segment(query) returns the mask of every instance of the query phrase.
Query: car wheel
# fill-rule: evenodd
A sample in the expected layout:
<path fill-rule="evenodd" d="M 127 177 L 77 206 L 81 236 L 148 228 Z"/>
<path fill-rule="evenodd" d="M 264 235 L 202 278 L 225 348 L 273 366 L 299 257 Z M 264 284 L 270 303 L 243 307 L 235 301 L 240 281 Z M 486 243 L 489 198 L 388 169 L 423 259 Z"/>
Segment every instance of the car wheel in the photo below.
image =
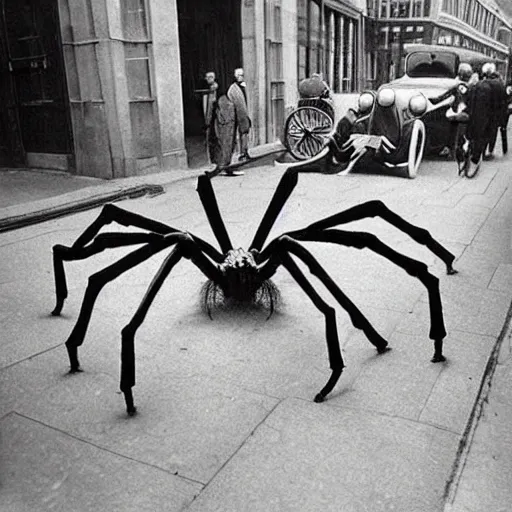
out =
<path fill-rule="evenodd" d="M 419 167 L 421 163 L 425 146 L 425 124 L 420 120 L 415 120 L 413 124 L 408 153 L 407 172 L 407 177 L 411 179 L 415 178 Z"/>

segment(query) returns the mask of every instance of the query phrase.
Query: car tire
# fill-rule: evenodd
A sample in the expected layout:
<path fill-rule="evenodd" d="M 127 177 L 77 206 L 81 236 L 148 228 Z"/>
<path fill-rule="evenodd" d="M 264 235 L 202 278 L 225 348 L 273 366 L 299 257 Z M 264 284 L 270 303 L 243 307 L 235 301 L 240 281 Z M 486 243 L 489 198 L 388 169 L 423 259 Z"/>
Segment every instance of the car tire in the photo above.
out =
<path fill-rule="evenodd" d="M 426 133 L 424 122 L 417 119 L 413 123 L 409 147 L 407 167 L 406 170 L 408 178 L 413 179 L 417 176 L 417 172 L 421 163 L 425 147 Z"/>

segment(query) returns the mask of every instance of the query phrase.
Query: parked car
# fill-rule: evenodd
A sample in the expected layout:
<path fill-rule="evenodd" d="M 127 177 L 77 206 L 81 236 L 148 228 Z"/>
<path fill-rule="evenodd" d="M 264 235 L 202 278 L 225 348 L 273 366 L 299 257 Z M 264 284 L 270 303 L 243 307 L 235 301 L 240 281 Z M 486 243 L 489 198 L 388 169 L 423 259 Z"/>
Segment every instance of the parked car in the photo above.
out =
<path fill-rule="evenodd" d="M 387 168 L 399 170 L 409 178 L 416 177 L 424 153 L 439 154 L 446 146 L 450 146 L 454 137 L 454 124 L 447 119 L 446 112 L 454 100 L 454 95 L 459 82 L 456 76 L 459 60 L 456 53 L 449 51 L 440 52 L 413 52 L 406 57 L 406 75 L 383 85 L 376 91 L 365 91 L 359 96 L 358 109 L 351 114 L 354 120 L 348 134 L 346 129 L 337 130 L 333 137 L 332 149 L 338 161 L 346 161 L 349 171 L 370 149 L 373 158 Z"/>

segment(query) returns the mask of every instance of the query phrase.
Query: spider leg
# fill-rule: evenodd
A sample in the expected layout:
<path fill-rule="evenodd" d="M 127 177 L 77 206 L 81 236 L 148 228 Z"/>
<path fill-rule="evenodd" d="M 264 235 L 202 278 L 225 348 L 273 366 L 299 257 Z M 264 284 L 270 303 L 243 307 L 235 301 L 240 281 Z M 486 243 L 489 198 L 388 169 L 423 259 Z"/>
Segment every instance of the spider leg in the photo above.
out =
<path fill-rule="evenodd" d="M 357 307 L 342 291 L 309 251 L 294 239 L 287 235 L 283 235 L 276 240 L 276 244 L 271 246 L 276 250 L 273 254 L 287 251 L 295 255 L 309 267 L 310 272 L 319 279 L 349 315 L 352 323 L 355 327 L 362 330 L 368 339 L 377 349 L 379 353 L 385 352 L 387 349 L 388 342 L 378 333 L 364 315 Z M 271 257 L 261 270 L 261 275 L 266 278 L 274 272 L 277 266 Z"/>
<path fill-rule="evenodd" d="M 303 241 L 328 242 L 360 249 L 367 248 L 384 257 L 404 270 L 410 275 L 419 279 L 427 289 L 429 298 L 430 318 L 430 331 L 429 336 L 434 342 L 434 355 L 431 362 L 438 362 L 446 360 L 442 353 L 443 345 L 443 340 L 446 336 L 438 278 L 430 273 L 426 264 L 411 258 L 396 251 L 382 242 L 379 238 L 372 234 L 364 232 L 349 232 L 335 229 L 323 230 L 325 231 L 309 232 L 299 239 Z"/>
<path fill-rule="evenodd" d="M 54 273 L 56 288 L 56 305 L 51 315 L 57 316 L 60 315 L 64 302 L 68 295 L 65 271 L 64 268 L 64 261 L 73 261 L 87 258 L 108 248 L 113 248 L 146 243 L 154 241 L 163 236 L 153 233 L 102 233 L 95 238 L 93 242 L 85 247 L 56 245 L 53 248 L 53 255 Z"/>
<path fill-rule="evenodd" d="M 132 388 L 135 384 L 135 361 L 134 340 L 136 332 L 143 322 L 152 303 L 163 283 L 174 267 L 183 257 L 191 259 L 209 279 L 218 281 L 220 277 L 220 272 L 202 253 L 198 246 L 191 243 L 179 242 L 165 259 L 149 286 L 143 299 L 136 312 L 128 324 L 122 329 L 121 373 L 120 388 L 124 395 L 128 414 L 133 416 L 136 411 L 133 400 Z"/>
<path fill-rule="evenodd" d="M 427 247 L 446 264 L 447 274 L 454 274 L 458 272 L 452 267 L 455 256 L 451 253 L 432 237 L 429 231 L 409 223 L 400 216 L 391 210 L 381 200 L 374 200 L 360 204 L 336 214 L 311 224 L 302 230 L 296 231 L 292 233 L 287 233 L 295 238 L 302 233 L 307 232 L 321 230 L 334 227 L 337 225 L 359 220 L 370 217 L 380 217 L 411 237 L 416 242 Z"/>
<path fill-rule="evenodd" d="M 328 350 L 330 365 L 332 372 L 331 376 L 326 384 L 322 389 L 315 397 L 314 401 L 318 403 L 323 402 L 325 398 L 333 389 L 340 377 L 344 367 L 344 363 L 341 354 L 338 334 L 337 329 L 335 310 L 324 301 L 305 276 L 298 266 L 289 255 L 284 250 L 280 256 L 283 265 L 290 273 L 299 285 L 310 298 L 314 304 L 325 316 L 326 328 L 326 339 Z"/>
<path fill-rule="evenodd" d="M 80 371 L 80 367 L 77 354 L 77 349 L 83 342 L 92 313 L 96 299 L 102 289 L 107 283 L 112 281 L 128 270 L 134 267 L 164 249 L 178 242 L 178 241 L 187 239 L 187 235 L 182 233 L 172 233 L 155 242 L 149 243 L 125 256 L 115 263 L 90 276 L 78 318 L 72 331 L 66 342 L 71 368 L 70 373 L 74 373 Z"/>
<path fill-rule="evenodd" d="M 53 261 L 56 295 L 56 305 L 51 314 L 55 316 L 60 315 L 64 302 L 68 295 L 68 291 L 64 266 L 64 261 L 70 261 L 82 259 L 108 248 L 113 248 L 133 244 L 144 243 L 144 241 L 138 242 L 135 236 L 131 238 L 132 242 L 128 242 L 128 238 L 123 238 L 122 234 L 117 238 L 112 234 L 107 244 L 106 240 L 96 247 L 104 246 L 100 250 L 88 249 L 85 253 L 81 252 L 98 234 L 101 228 L 113 222 L 126 226 L 132 226 L 147 230 L 153 233 L 164 235 L 179 232 L 174 228 L 132 212 L 125 210 L 109 203 L 103 207 L 98 217 L 84 231 L 77 239 L 71 247 L 56 244 L 53 248 Z M 209 256 L 215 261 L 221 262 L 223 257 L 215 248 L 197 237 L 193 236 L 194 239 Z M 144 234 L 136 234 L 142 237 Z"/>
<path fill-rule="evenodd" d="M 197 191 L 199 195 L 212 230 L 220 246 L 223 253 L 226 253 L 233 248 L 231 242 L 220 213 L 210 178 L 207 174 L 199 176 L 197 186 Z"/>
<path fill-rule="evenodd" d="M 298 180 L 298 174 L 296 170 L 292 169 L 288 169 L 283 175 L 269 204 L 262 220 L 258 228 L 254 238 L 250 246 L 250 250 L 260 251 L 281 210 L 297 184 Z"/>

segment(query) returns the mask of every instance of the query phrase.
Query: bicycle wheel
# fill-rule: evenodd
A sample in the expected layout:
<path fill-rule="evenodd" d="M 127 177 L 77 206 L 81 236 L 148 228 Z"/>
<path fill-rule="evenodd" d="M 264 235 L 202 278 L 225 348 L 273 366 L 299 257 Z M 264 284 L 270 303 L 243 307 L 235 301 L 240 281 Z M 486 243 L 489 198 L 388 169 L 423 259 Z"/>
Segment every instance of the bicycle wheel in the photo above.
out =
<path fill-rule="evenodd" d="M 287 119 L 285 125 L 285 136 L 284 145 L 293 157 L 298 160 L 306 160 L 315 156 L 322 150 L 325 145 L 328 136 L 332 131 L 334 122 L 332 117 L 322 110 L 318 108 L 310 106 L 303 106 L 293 111 Z"/>

